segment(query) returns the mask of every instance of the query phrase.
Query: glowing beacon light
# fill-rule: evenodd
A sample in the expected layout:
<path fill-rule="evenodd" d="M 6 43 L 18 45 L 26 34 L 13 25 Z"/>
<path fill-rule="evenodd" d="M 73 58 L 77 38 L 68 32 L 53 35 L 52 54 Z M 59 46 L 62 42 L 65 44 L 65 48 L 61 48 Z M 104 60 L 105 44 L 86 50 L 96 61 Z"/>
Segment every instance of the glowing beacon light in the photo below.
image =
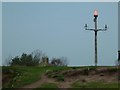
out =
<path fill-rule="evenodd" d="M 94 17 L 98 17 L 98 10 L 94 10 Z"/>

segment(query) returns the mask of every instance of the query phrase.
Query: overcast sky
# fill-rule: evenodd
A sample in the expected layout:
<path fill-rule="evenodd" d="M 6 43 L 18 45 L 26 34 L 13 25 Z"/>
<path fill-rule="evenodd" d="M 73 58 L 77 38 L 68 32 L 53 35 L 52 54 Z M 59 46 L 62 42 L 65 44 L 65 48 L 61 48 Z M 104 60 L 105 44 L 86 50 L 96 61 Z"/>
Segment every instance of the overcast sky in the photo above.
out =
<path fill-rule="evenodd" d="M 2 3 L 0 1 L 0 67 L 2 64 Z"/>
<path fill-rule="evenodd" d="M 30 53 L 35 50 L 39 49 L 46 53 L 50 59 L 53 57 L 59 57 L 64 56 L 68 58 L 70 67 L 72 64 L 73 66 L 78 65 L 94 65 L 94 32 L 90 31 L 85 31 L 84 28 L 84 24 L 88 24 L 90 28 L 94 28 L 93 15 L 94 8 L 99 10 L 98 23 L 98 28 L 104 28 L 104 25 L 107 24 L 109 28 L 108 27 L 108 31 L 98 33 L 98 65 L 115 65 L 115 60 L 117 60 L 118 42 L 118 21 L 117 23 L 118 17 L 118 9 L 117 2 L 107 3 L 103 2 L 99 3 L 89 2 L 82 3 L 84 2 L 68 3 L 70 2 L 64 3 L 41 3 L 43 2 L 35 3 L 27 3 L 23 2 L 25 3 L 3 3 L 2 6 L 2 35 L 3 35 L 2 39 L 3 59 L 2 57 L 3 64 L 5 64 L 8 57 L 13 57 L 18 55 L 20 56 L 23 52 L 26 53 Z"/>
<path fill-rule="evenodd" d="M 118 22 L 119 20 L 118 25 L 118 49 L 120 52 L 120 24 L 119 26 L 120 20 L 120 2 L 119 0 L 118 9 Z"/>

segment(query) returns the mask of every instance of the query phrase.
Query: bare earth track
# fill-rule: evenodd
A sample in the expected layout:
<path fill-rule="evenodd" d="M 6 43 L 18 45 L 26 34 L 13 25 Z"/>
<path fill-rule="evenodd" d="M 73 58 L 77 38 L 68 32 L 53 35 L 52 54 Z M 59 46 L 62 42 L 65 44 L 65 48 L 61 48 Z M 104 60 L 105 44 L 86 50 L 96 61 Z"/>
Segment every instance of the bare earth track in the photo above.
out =
<path fill-rule="evenodd" d="M 46 75 L 42 75 L 41 78 L 41 79 L 34 83 L 27 85 L 21 88 L 36 88 L 40 87 L 43 83 L 53 83 L 57 84 L 58 88 L 70 88 L 70 85 L 73 83 L 68 81 L 64 82 L 59 82 L 52 78 L 48 78 Z"/>
<path fill-rule="evenodd" d="M 43 83 L 55 83 L 58 87 L 59 88 L 70 88 L 73 83 L 77 81 L 84 83 L 85 82 L 100 81 L 108 83 L 113 82 L 117 82 L 118 81 L 117 74 L 118 73 L 115 73 L 111 75 L 104 73 L 105 71 L 104 70 L 105 70 L 105 68 L 101 68 L 101 69 L 96 70 L 101 72 L 102 70 L 103 72 L 99 74 L 92 74 L 92 73 L 89 75 L 82 75 L 78 74 L 77 76 L 76 72 L 79 72 L 77 71 L 73 71 L 75 70 L 70 71 L 73 75 L 68 77 L 69 76 L 65 77 L 65 80 L 63 81 L 58 81 L 54 78 L 48 78 L 48 76 L 44 74 L 41 76 L 41 79 L 31 84 L 27 85 L 21 88 L 33 88 L 31 89 L 36 88 L 40 87 Z M 76 75 L 73 74 L 75 73 Z"/>

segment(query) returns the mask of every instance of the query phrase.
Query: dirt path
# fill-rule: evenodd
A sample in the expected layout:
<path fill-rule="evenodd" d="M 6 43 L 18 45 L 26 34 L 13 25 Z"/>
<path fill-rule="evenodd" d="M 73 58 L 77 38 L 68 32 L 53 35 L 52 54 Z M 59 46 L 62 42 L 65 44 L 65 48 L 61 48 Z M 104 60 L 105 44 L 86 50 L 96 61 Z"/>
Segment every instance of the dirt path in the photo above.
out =
<path fill-rule="evenodd" d="M 54 80 L 49 78 L 46 77 L 48 76 L 42 75 L 40 80 L 37 81 L 31 84 L 25 86 L 22 88 L 35 88 L 40 87 L 41 84 L 48 82 L 54 82 Z"/>
<path fill-rule="evenodd" d="M 27 85 L 21 88 L 31 88 L 31 90 L 34 88 L 38 88 L 39 87 L 44 83 L 55 83 L 58 87 L 59 88 L 70 88 L 70 85 L 73 83 L 68 81 L 59 82 L 52 78 L 48 78 L 46 75 L 42 75 L 40 80 L 37 81 L 31 84 Z"/>
<path fill-rule="evenodd" d="M 69 77 L 65 77 L 65 81 L 57 81 L 56 79 L 52 78 L 48 78 L 46 74 L 45 76 L 44 73 L 41 77 L 41 79 L 31 84 L 25 86 L 22 88 L 29 88 L 30 89 L 31 87 L 31 90 L 34 88 L 38 88 L 39 87 L 44 83 L 55 83 L 58 87 L 59 88 L 71 88 L 71 84 L 72 84 L 77 81 L 82 82 L 80 83 L 85 82 L 89 82 L 94 81 L 92 82 L 97 81 L 101 81 L 109 83 L 110 82 L 117 82 L 117 76 L 116 78 L 117 71 L 116 74 L 110 75 L 105 73 L 95 74 L 96 75 L 92 74 L 88 76 L 86 75 L 79 75 L 81 74 L 77 75 L 74 75 Z M 103 69 L 103 70 L 106 68 L 101 68 L 97 70 L 100 71 Z"/>

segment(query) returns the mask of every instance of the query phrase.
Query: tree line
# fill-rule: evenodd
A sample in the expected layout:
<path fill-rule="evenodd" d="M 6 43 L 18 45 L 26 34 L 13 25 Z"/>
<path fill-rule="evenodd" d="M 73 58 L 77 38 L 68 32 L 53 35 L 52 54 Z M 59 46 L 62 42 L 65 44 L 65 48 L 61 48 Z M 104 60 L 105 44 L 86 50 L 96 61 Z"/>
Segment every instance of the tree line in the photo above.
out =
<path fill-rule="evenodd" d="M 10 59 L 9 61 L 9 65 L 12 66 L 67 66 L 68 65 L 68 61 L 67 57 L 54 58 L 54 56 L 52 59 L 48 59 L 50 58 L 44 53 L 40 50 L 36 50 L 31 53 L 30 54 L 24 53 L 20 56 L 15 56 L 15 57 Z"/>

